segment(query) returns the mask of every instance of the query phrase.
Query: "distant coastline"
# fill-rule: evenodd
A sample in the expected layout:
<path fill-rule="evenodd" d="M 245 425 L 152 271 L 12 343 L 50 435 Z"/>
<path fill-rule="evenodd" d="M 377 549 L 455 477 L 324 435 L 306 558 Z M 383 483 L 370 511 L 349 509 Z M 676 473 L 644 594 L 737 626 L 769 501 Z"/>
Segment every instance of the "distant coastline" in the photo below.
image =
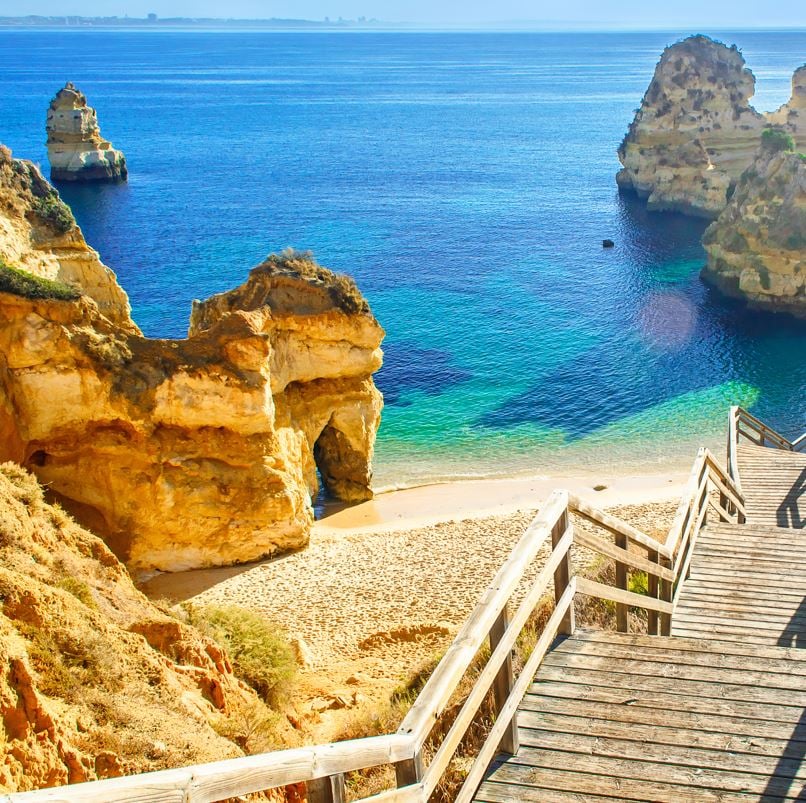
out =
<path fill-rule="evenodd" d="M 533 33 L 653 33 L 664 32 L 682 36 L 689 30 L 676 26 L 615 25 L 598 21 L 509 20 L 481 23 L 468 23 L 393 21 L 362 17 L 356 19 L 330 18 L 319 20 L 287 18 L 252 19 L 205 17 L 160 17 L 154 13 L 145 17 L 115 16 L 94 17 L 75 15 L 42 15 L 0 16 L 0 30 L 21 29 L 46 29 L 77 30 L 86 29 L 107 30 L 111 29 L 140 31 L 157 30 L 196 30 L 215 31 L 226 30 L 283 31 L 298 32 L 302 31 L 451 32 L 484 32 L 493 33 L 510 32 Z M 725 26 L 705 22 L 700 26 L 703 30 L 734 31 L 800 32 L 806 30 L 806 25 L 734 26 Z"/>
<path fill-rule="evenodd" d="M 75 15 L 55 16 L 28 15 L 12 17 L 0 16 L 0 28 L 64 28 L 69 29 L 88 28 L 159 29 L 187 28 L 210 29 L 230 28 L 235 29 L 291 30 L 310 29 L 354 29 L 399 27 L 394 23 L 382 22 L 376 19 L 360 18 L 356 20 L 335 19 L 315 20 L 274 18 L 266 19 L 247 19 L 196 17 L 169 17 L 163 18 L 153 15 L 141 18 L 124 16 L 88 17 Z"/>

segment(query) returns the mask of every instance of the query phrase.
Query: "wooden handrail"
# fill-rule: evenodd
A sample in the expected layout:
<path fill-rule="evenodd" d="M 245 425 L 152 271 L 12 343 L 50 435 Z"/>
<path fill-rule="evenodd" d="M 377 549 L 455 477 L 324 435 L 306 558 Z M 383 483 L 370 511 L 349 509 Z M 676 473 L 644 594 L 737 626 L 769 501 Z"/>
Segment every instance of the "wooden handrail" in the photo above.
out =
<path fill-rule="evenodd" d="M 205 803 L 300 782 L 318 785 L 317 800 L 334 803 L 342 797 L 345 773 L 386 764 L 396 765 L 398 787 L 365 799 L 382 803 L 425 803 L 444 776 L 455 753 L 486 700 L 494 699 L 495 721 L 455 800 L 469 802 L 496 752 L 517 750 L 516 709 L 557 634 L 574 632 L 574 598 L 577 593 L 615 601 L 618 629 L 628 630 L 630 607 L 647 610 L 649 632 L 667 634 L 700 530 L 710 509 L 722 520 L 742 521 L 744 504 L 734 453 L 741 421 L 758 433 L 754 419 L 739 408 L 732 408 L 727 471 L 706 448 L 698 452 L 670 530 L 662 542 L 567 491 L 555 491 L 540 510 L 494 578 L 418 696 L 395 734 L 294 750 L 290 750 L 165 771 L 0 797 L 0 803 L 181 803 Z M 430 763 L 425 761 L 424 748 L 482 647 L 489 641 L 491 651 L 448 730 L 434 746 Z M 553 584 L 554 609 L 521 673 L 515 678 L 512 663 L 513 648 L 538 606 L 547 598 Z M 616 582 L 613 586 L 572 574 L 570 558 L 572 544 L 584 547 L 616 563 Z M 547 551 L 546 559 L 513 613 L 510 609 L 513 596 L 540 552 Z M 630 571 L 647 572 L 649 594 L 629 590 Z M 574 527 L 570 520 L 572 512 L 607 533 L 607 537 Z"/>
<path fill-rule="evenodd" d="M 494 579 L 427 682 L 397 731 L 401 735 L 414 735 L 418 741 L 424 742 L 440 715 L 448 705 L 459 682 L 464 676 L 487 637 L 494 623 L 521 580 L 526 569 L 550 536 L 552 527 L 568 507 L 568 493 L 561 491 L 552 494 L 547 503 L 530 525 Z"/>
<path fill-rule="evenodd" d="M 741 492 L 741 484 L 738 460 L 738 452 L 739 438 L 742 437 L 759 446 L 766 446 L 769 442 L 773 447 L 786 451 L 801 452 L 806 446 L 806 431 L 792 442 L 743 408 L 734 405 L 730 409 L 727 451 L 728 459 L 728 471 L 737 489 Z M 755 437 L 743 429 L 742 425 L 751 430 L 755 433 Z"/>
<path fill-rule="evenodd" d="M 404 760 L 412 756 L 414 745 L 411 739 L 393 734 L 304 748 L 273 752 L 192 766 L 181 769 L 154 772 L 14 794 L 7 797 L 14 803 L 111 803 L 207 803 L 336 774 Z"/>

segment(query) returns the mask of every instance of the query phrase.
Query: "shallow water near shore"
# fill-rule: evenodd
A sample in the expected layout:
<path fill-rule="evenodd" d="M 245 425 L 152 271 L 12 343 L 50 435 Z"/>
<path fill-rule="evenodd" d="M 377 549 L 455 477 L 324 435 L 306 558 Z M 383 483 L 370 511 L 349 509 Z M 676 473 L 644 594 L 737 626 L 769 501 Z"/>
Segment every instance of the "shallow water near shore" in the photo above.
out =
<path fill-rule="evenodd" d="M 663 47 L 686 33 L 572 34 L 73 32 L 0 32 L 0 79 L 14 90 L 3 95 L 0 138 L 18 156 L 46 164 L 44 116 L 51 95 L 68 79 L 75 82 L 98 110 L 103 133 L 128 155 L 130 182 L 120 186 L 60 188 L 89 240 L 131 295 L 135 318 L 150 336 L 183 336 L 192 300 L 234 286 L 270 251 L 289 246 L 312 250 L 324 265 L 354 275 L 387 332 L 385 366 L 376 378 L 387 399 L 376 451 L 376 486 L 391 487 L 461 477 L 631 470 L 689 463 L 701 442 L 722 453 L 727 405 L 741 402 L 790 436 L 803 429 L 802 406 L 806 390 L 806 324 L 751 312 L 718 297 L 701 283 L 703 222 L 672 214 L 648 214 L 639 200 L 616 193 L 617 148 Z M 741 47 L 758 80 L 755 107 L 770 111 L 788 99 L 792 71 L 806 60 L 806 32 L 704 32 Z M 602 249 L 603 238 L 615 239 L 616 248 Z"/>

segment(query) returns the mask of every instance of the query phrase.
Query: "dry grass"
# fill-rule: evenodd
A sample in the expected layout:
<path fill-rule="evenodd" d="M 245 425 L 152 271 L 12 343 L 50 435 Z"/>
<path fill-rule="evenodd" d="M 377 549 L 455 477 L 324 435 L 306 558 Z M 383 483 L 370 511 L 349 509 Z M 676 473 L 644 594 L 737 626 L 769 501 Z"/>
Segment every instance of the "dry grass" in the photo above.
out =
<path fill-rule="evenodd" d="M 269 270 L 273 273 L 302 279 L 312 284 L 322 286 L 326 289 L 336 307 L 349 314 L 368 314 L 370 310 L 368 303 L 351 277 L 333 272 L 317 263 L 312 252 L 286 249 L 279 254 L 271 254 L 256 270 Z"/>

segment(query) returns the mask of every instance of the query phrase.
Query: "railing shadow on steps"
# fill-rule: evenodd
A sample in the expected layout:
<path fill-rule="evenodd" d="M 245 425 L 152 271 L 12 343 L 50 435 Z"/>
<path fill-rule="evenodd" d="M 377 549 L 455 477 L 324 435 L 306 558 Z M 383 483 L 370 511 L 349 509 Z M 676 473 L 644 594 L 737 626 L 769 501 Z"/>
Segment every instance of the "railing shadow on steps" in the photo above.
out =
<path fill-rule="evenodd" d="M 1 803 L 206 803 L 303 782 L 307 783 L 309 803 L 338 803 L 346 799 L 345 774 L 393 763 L 398 787 L 364 799 L 370 801 L 415 801 L 425 803 L 443 779 L 460 744 L 487 699 L 494 698 L 493 722 L 454 799 L 460 803 L 470 802 L 493 759 L 500 753 L 515 753 L 518 748 L 517 709 L 543 659 L 557 636 L 575 632 L 574 600 L 578 593 L 615 602 L 617 629 L 627 632 L 629 607 L 645 609 L 650 634 L 670 635 L 672 619 L 699 533 L 711 509 L 722 521 L 743 522 L 744 504 L 740 488 L 708 450 L 700 448 L 667 538 L 661 542 L 563 489 L 552 493 L 494 578 L 418 696 L 396 733 L 313 747 L 286 750 L 182 768 L 42 790 L 0 796 Z M 553 596 L 553 609 L 535 645 L 516 677 L 513 664 L 513 649 L 524 628 L 547 594 Z M 570 552 L 575 544 L 616 562 L 615 584 L 611 586 L 573 573 Z M 458 713 L 449 723 L 443 718 L 477 654 L 488 643 L 490 651 Z M 545 561 L 515 608 L 513 599 L 537 554 L 545 555 Z M 648 594 L 628 590 L 629 570 L 647 572 Z M 572 525 L 572 512 L 607 534 L 595 535 Z M 447 730 L 436 745 L 428 741 L 439 723 Z M 424 749 L 428 742 L 431 755 L 427 762 Z"/>

